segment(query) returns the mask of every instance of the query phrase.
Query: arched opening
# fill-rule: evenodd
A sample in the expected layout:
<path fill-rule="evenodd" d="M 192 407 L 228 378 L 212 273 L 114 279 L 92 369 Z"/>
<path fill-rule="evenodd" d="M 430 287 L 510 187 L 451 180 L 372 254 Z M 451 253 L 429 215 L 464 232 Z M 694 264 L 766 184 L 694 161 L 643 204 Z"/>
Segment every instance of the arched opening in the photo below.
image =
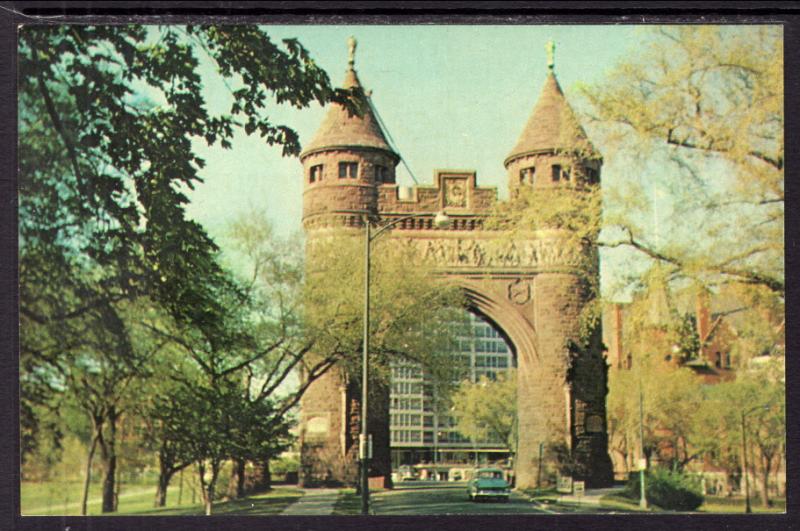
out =
<path fill-rule="evenodd" d="M 422 368 L 409 363 L 399 362 L 392 367 L 390 394 L 390 444 L 392 464 L 396 482 L 413 478 L 418 479 L 457 480 L 466 476 L 466 470 L 478 465 L 510 466 L 514 448 L 509 447 L 508 441 L 497 437 L 473 440 L 459 432 L 454 416 L 452 398 L 439 396 Z M 513 372 L 516 367 L 516 350 L 507 333 L 477 307 L 471 306 L 464 311 L 464 321 L 454 328 L 454 351 L 448 353 L 459 368 L 456 385 L 460 382 L 483 385 L 515 376 Z"/>

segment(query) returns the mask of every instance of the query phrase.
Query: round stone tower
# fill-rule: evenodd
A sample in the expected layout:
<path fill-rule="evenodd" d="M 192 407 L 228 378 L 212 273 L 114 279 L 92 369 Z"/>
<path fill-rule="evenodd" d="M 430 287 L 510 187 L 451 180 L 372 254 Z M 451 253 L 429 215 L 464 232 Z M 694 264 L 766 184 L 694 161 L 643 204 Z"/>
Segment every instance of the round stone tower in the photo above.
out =
<path fill-rule="evenodd" d="M 522 186 L 531 186 L 541 188 L 574 184 L 599 184 L 600 169 L 602 164 L 602 158 L 590 141 L 566 99 L 554 73 L 554 64 L 550 61 L 547 77 L 539 98 L 516 144 L 504 162 L 508 175 L 509 188 L 512 194 Z"/>
<path fill-rule="evenodd" d="M 361 234 L 366 216 L 373 218 L 378 215 L 378 189 L 381 184 L 395 184 L 395 168 L 401 158 L 389 145 L 378 121 L 368 93 L 363 90 L 354 67 L 356 41 L 351 37 L 349 41 L 349 62 L 343 87 L 353 90 L 358 113 L 352 113 L 342 105 L 332 104 L 316 135 L 300 155 L 304 174 L 303 221 L 307 242 L 307 260 L 312 264 L 313 258 L 308 254 L 316 239 L 325 239 L 331 228 L 352 229 L 354 234 Z M 302 398 L 300 432 L 301 457 L 300 482 L 305 486 L 355 484 L 358 472 L 357 450 L 360 419 L 360 383 L 356 374 L 351 377 L 335 367 L 313 382 Z M 370 382 L 369 431 L 373 440 L 373 456 L 370 462 L 370 477 L 383 480 L 382 485 L 390 486 L 391 468 L 389 444 L 389 386 L 376 380 Z"/>
<path fill-rule="evenodd" d="M 548 247 L 564 250 L 573 249 L 584 258 L 580 268 L 544 267 L 534 277 L 532 295 L 534 306 L 532 321 L 537 335 L 535 360 L 521 359 L 519 363 L 518 410 L 534 413 L 519 416 L 519 450 L 517 458 L 518 486 L 536 486 L 543 477 L 561 474 L 585 481 L 592 487 L 609 485 L 613 478 L 611 461 L 608 455 L 605 401 L 607 390 L 605 360 L 603 356 L 599 321 L 588 331 L 583 311 L 597 295 L 599 268 L 596 245 L 577 242 L 562 230 L 547 230 L 538 232 L 538 238 Z M 554 72 L 553 43 L 548 43 L 548 75 L 537 103 L 516 144 L 505 161 L 512 198 L 525 186 L 541 190 L 560 188 L 574 194 L 586 193 L 598 185 L 602 158 L 588 138 L 563 94 Z M 542 201 L 548 194 L 539 194 Z"/>
<path fill-rule="evenodd" d="M 304 171 L 304 188 L 303 221 L 306 231 L 332 226 L 360 226 L 365 215 L 374 215 L 377 211 L 377 187 L 381 184 L 395 184 L 395 169 L 400 159 L 399 155 L 391 149 L 377 120 L 368 93 L 364 92 L 354 67 L 355 39 L 349 39 L 350 55 L 343 88 L 355 91 L 359 114 L 352 114 L 342 105 L 332 104 L 316 135 L 300 155 Z"/>

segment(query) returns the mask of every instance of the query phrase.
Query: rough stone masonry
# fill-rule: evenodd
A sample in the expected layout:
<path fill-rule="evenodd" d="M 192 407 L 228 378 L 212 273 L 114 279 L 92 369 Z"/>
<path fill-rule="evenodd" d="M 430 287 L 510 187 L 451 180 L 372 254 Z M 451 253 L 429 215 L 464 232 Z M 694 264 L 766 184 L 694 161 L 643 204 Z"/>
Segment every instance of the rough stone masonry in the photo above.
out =
<path fill-rule="evenodd" d="M 301 155 L 304 173 L 303 222 L 309 248 L 336 227 L 362 234 L 366 217 L 384 224 L 411 214 L 428 214 L 398 224 L 391 236 L 416 249 L 420 260 L 434 265 L 444 279 L 462 286 L 473 310 L 496 324 L 509 339 L 518 365 L 518 447 L 515 462 L 517 487 L 526 488 L 553 481 L 560 472 L 586 481 L 590 487 L 608 486 L 612 480 L 606 421 L 607 367 L 597 326 L 589 338 L 581 337 L 580 314 L 593 295 L 590 285 L 598 276 L 597 249 L 592 245 L 578 245 L 560 230 L 539 231 L 513 239 L 484 225 L 490 210 L 497 200 L 496 189 L 477 186 L 475 172 L 438 170 L 431 186 L 398 187 L 394 175 L 400 156 L 390 147 L 367 97 L 364 114 L 351 116 L 343 107 L 333 104 L 314 138 Z M 602 158 L 587 137 L 566 100 L 551 65 L 540 97 L 514 148 L 505 161 L 511 195 L 521 187 L 599 187 Z M 311 385 L 301 402 L 301 484 L 308 486 L 323 484 L 355 484 L 358 472 L 357 454 L 360 408 L 360 388 L 336 367 Z M 391 472 L 389 445 L 389 395 L 387 386 L 371 385 L 369 427 L 375 444 L 369 476 L 388 480 Z M 351 55 L 343 87 L 361 87 Z M 433 216 L 443 209 L 453 221 L 446 230 L 434 227 Z"/>

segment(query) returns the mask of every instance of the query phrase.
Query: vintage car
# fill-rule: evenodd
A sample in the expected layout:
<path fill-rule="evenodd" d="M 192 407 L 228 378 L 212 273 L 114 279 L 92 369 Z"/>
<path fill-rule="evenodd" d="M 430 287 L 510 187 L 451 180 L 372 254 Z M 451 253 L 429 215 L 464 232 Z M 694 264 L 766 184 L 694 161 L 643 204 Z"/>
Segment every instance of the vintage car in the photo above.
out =
<path fill-rule="evenodd" d="M 417 473 L 414 468 L 408 465 L 401 465 L 398 469 L 397 474 L 400 481 L 413 481 L 418 479 Z"/>
<path fill-rule="evenodd" d="M 496 499 L 504 501 L 508 501 L 510 494 L 510 485 L 505 481 L 503 471 L 498 468 L 481 468 L 474 471 L 471 478 L 468 483 L 467 491 L 469 500 L 474 501 L 481 499 Z"/>

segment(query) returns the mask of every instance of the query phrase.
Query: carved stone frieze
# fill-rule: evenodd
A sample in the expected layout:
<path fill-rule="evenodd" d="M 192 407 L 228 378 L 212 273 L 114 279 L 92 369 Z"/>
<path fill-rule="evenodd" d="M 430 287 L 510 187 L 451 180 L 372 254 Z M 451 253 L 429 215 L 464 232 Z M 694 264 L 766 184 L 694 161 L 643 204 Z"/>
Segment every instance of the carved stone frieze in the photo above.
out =
<path fill-rule="evenodd" d="M 511 241 L 500 239 L 456 238 L 408 238 L 402 244 L 412 247 L 417 253 L 423 263 L 445 269 L 457 268 L 506 269 L 527 269 L 536 270 L 555 267 L 584 268 L 588 266 L 586 252 L 579 247 L 562 240 L 542 239 L 521 240 Z"/>

